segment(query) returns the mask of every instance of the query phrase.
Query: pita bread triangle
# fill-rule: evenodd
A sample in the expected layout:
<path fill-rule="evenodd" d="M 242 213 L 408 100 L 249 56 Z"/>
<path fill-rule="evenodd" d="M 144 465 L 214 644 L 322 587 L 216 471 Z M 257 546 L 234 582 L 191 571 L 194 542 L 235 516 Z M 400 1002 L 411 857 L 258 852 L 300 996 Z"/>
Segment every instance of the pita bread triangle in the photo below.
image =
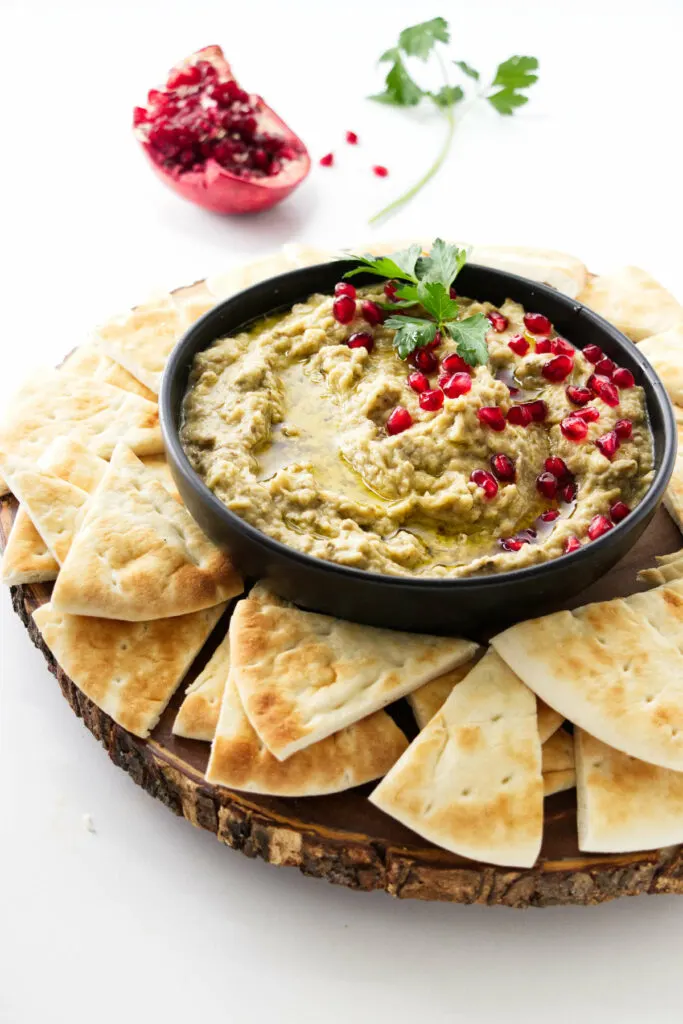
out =
<path fill-rule="evenodd" d="M 162 374 L 169 356 L 182 331 L 178 310 L 170 295 L 165 294 L 153 298 L 129 312 L 112 319 L 98 328 L 94 336 L 95 342 L 99 349 L 122 366 L 139 381 L 157 395 L 159 391 Z"/>
<path fill-rule="evenodd" d="M 614 747 L 643 760 L 683 772 L 683 579 L 671 583 L 627 598 L 597 603 L 521 623 L 492 638 L 492 646 L 531 689 L 569 720 Z"/>
<path fill-rule="evenodd" d="M 203 670 L 192 684 L 187 688 L 185 696 L 174 722 L 172 730 L 174 734 L 185 738 L 211 742 L 216 732 L 222 699 L 228 676 L 230 663 L 229 650 L 229 637 L 227 633 Z"/>
<path fill-rule="evenodd" d="M 372 803 L 429 841 L 469 859 L 508 866 L 529 867 L 535 863 L 541 848 L 543 825 L 543 782 L 541 772 L 541 746 L 538 734 L 535 697 L 494 651 L 489 651 L 461 683 L 455 686 L 447 701 L 369 797 Z"/>
<path fill-rule="evenodd" d="M 576 777 L 574 757 L 574 743 L 573 738 L 565 729 L 560 729 L 551 735 L 542 745 L 542 767 L 545 797 L 570 789 L 574 788 L 576 784 Z"/>
<path fill-rule="evenodd" d="M 665 847 L 683 842 L 683 774 L 637 760 L 608 746 L 582 730 L 575 729 L 575 744 L 577 787 L 577 817 L 580 850 L 592 853 L 620 853 Z"/>
<path fill-rule="evenodd" d="M 50 602 L 37 609 L 33 617 L 44 641 L 65 673 L 82 692 L 117 723 L 137 736 L 145 737 L 154 728 L 166 706 L 225 609 L 223 605 L 171 619 L 134 623 L 67 615 L 56 611 Z"/>
<path fill-rule="evenodd" d="M 231 624 L 231 669 L 248 718 L 262 741 L 280 761 L 378 710 L 473 656 L 478 645 L 466 640 L 403 633 L 356 624 L 301 610 L 276 598 L 260 583 L 236 607 Z"/>
<path fill-rule="evenodd" d="M 639 348 L 649 361 L 662 381 L 672 401 L 679 406 L 683 406 L 683 318 L 680 323 L 669 330 L 647 338 L 639 344 Z"/>
<path fill-rule="evenodd" d="M 68 372 L 104 382 L 139 395 L 149 401 L 156 402 L 156 395 L 120 365 L 98 349 L 94 343 L 88 343 L 80 346 L 71 353 L 60 367 Z"/>
<path fill-rule="evenodd" d="M 295 268 L 299 265 L 293 257 L 282 249 L 256 260 L 236 266 L 222 273 L 210 276 L 206 282 L 207 289 L 216 300 L 225 299 L 258 283 L 271 277 L 277 276 Z"/>
<path fill-rule="evenodd" d="M 629 266 L 590 280 L 578 297 L 579 301 L 603 317 L 636 342 L 668 330 L 683 321 L 683 308 L 673 296 L 651 276 L 640 268 Z"/>
<path fill-rule="evenodd" d="M 9 404 L 0 433 L 0 453 L 5 456 L 22 457 L 35 464 L 55 439 L 67 436 L 81 442 L 91 453 L 109 459 L 118 441 L 123 441 L 139 455 L 157 454 L 163 450 L 157 406 L 135 394 L 103 382 L 93 380 L 61 370 L 45 370 L 23 386 Z"/>
<path fill-rule="evenodd" d="M 119 445 L 98 487 L 88 504 L 86 512 L 55 585 L 51 601 L 55 611 L 71 614 L 136 621 L 182 615 L 219 604 L 241 592 L 242 584 L 226 554 L 208 540 L 186 510 L 127 447 Z"/>
<path fill-rule="evenodd" d="M 651 586 L 656 586 L 672 582 L 683 577 L 683 550 L 674 553 L 670 556 L 657 556 L 658 566 L 642 570 L 638 572 L 638 579 L 646 583 Z"/>
<path fill-rule="evenodd" d="M 666 489 L 663 502 L 668 512 L 682 533 L 683 531 L 683 451 L 676 458 L 673 472 Z"/>

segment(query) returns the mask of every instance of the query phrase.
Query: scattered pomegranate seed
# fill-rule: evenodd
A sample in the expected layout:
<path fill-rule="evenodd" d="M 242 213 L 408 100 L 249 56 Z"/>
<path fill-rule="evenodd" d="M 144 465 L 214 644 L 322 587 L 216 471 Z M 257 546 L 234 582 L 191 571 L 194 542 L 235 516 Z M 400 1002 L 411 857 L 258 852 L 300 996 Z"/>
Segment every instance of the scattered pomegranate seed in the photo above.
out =
<path fill-rule="evenodd" d="M 332 307 L 333 316 L 337 322 L 344 324 L 348 324 L 354 319 L 356 312 L 356 302 L 348 295 L 340 295 L 334 301 Z"/>
<path fill-rule="evenodd" d="M 553 353 L 557 355 L 561 354 L 570 356 L 573 358 L 576 350 L 572 344 L 562 337 L 556 337 L 550 341 L 550 348 Z"/>
<path fill-rule="evenodd" d="M 576 551 L 581 548 L 581 543 L 575 535 L 570 535 L 565 539 L 564 550 L 565 553 L 572 553 Z"/>
<path fill-rule="evenodd" d="M 477 410 L 477 417 L 482 424 L 497 432 L 504 431 L 506 424 L 506 420 L 501 409 L 496 406 L 491 407 L 483 407 Z"/>
<path fill-rule="evenodd" d="M 351 131 L 347 131 L 345 135 L 346 142 L 349 144 L 354 145 L 358 144 L 359 139 L 357 133 Z"/>
<path fill-rule="evenodd" d="M 339 296 L 344 295 L 348 296 L 352 299 L 356 299 L 356 289 L 352 284 L 344 282 L 339 282 L 335 285 L 334 292 L 335 296 Z"/>
<path fill-rule="evenodd" d="M 594 374 L 589 377 L 587 384 L 593 392 L 605 402 L 609 407 L 615 407 L 619 405 L 619 396 L 616 386 L 606 377 Z"/>
<path fill-rule="evenodd" d="M 613 430 L 599 437 L 595 441 L 595 445 L 605 457 L 611 460 L 616 453 L 620 445 L 620 441 L 616 431 Z"/>
<path fill-rule="evenodd" d="M 549 319 L 543 315 L 538 313 L 526 313 L 523 318 L 525 326 L 530 332 L 534 334 L 545 335 L 549 334 L 552 329 L 552 325 Z"/>
<path fill-rule="evenodd" d="M 567 355 L 557 355 L 543 366 L 541 371 L 544 378 L 553 383 L 559 383 L 566 379 L 572 371 L 574 365 L 573 358 Z"/>
<path fill-rule="evenodd" d="M 385 283 L 384 288 L 384 293 L 387 298 L 391 303 L 397 300 L 396 293 L 398 285 L 396 281 L 390 280 Z"/>
<path fill-rule="evenodd" d="M 438 367 L 438 358 L 433 352 L 425 347 L 421 347 L 413 350 L 409 357 L 409 362 L 416 368 L 427 374 L 435 372 Z"/>
<path fill-rule="evenodd" d="M 573 414 L 581 419 L 586 423 L 599 421 L 600 417 L 600 411 L 594 406 L 589 406 L 584 408 L 576 410 Z"/>
<path fill-rule="evenodd" d="M 456 290 L 452 285 L 449 290 L 449 296 L 452 300 L 456 300 L 458 296 Z"/>
<path fill-rule="evenodd" d="M 545 471 L 551 474 L 559 480 L 572 476 L 564 460 L 556 456 L 552 456 L 545 459 L 544 467 Z"/>
<path fill-rule="evenodd" d="M 592 518 L 587 530 L 590 540 L 595 540 L 602 536 L 614 527 L 612 523 L 606 516 L 599 514 Z"/>
<path fill-rule="evenodd" d="M 629 506 L 622 501 L 616 501 L 610 508 L 610 514 L 612 521 L 616 524 L 620 522 L 628 516 L 631 510 Z"/>
<path fill-rule="evenodd" d="M 544 522 L 552 522 L 559 518 L 560 514 L 559 510 L 554 509 L 550 509 L 541 513 L 539 518 Z"/>
<path fill-rule="evenodd" d="M 396 435 L 408 429 L 413 423 L 412 417 L 408 410 L 398 405 L 391 413 L 386 422 L 386 430 L 389 435 Z"/>
<path fill-rule="evenodd" d="M 545 354 L 551 352 L 551 343 L 548 337 L 540 338 L 535 340 L 535 351 L 540 354 Z"/>
<path fill-rule="evenodd" d="M 635 384 L 635 378 L 631 371 L 625 368 L 617 368 L 614 372 L 612 379 L 613 383 L 620 388 L 627 389 L 633 387 Z"/>
<path fill-rule="evenodd" d="M 436 411 L 442 408 L 444 401 L 444 392 L 440 389 L 431 389 L 424 392 L 419 395 L 419 406 L 426 411 Z"/>
<path fill-rule="evenodd" d="M 544 472 L 539 475 L 536 480 L 536 486 L 538 491 L 545 497 L 550 500 L 556 497 L 558 489 L 558 480 L 551 472 Z"/>
<path fill-rule="evenodd" d="M 524 405 L 513 405 L 509 410 L 507 414 L 507 419 L 510 424 L 526 427 L 532 422 L 533 416 L 528 404 Z"/>
<path fill-rule="evenodd" d="M 573 385 L 569 385 L 566 389 L 567 396 L 572 403 L 579 406 L 584 406 L 593 396 L 591 390 L 586 387 L 580 387 Z"/>
<path fill-rule="evenodd" d="M 603 357 L 595 366 L 595 372 L 610 379 L 612 378 L 617 367 L 613 360 L 607 357 Z"/>
<path fill-rule="evenodd" d="M 575 414 L 571 414 L 562 420 L 560 425 L 562 434 L 569 440 L 576 442 L 584 440 L 588 432 L 588 427 L 584 420 L 579 417 Z"/>
<path fill-rule="evenodd" d="M 421 371 L 415 371 L 408 376 L 407 381 L 412 390 L 418 393 L 422 393 L 429 390 L 429 382 L 427 377 Z"/>
<path fill-rule="evenodd" d="M 388 176 L 389 172 L 385 166 L 379 165 L 374 165 L 372 169 L 374 174 L 379 177 L 383 178 Z"/>
<path fill-rule="evenodd" d="M 430 350 L 436 349 L 441 345 L 442 341 L 442 336 L 440 331 L 436 331 L 434 339 L 430 342 L 427 343 L 424 347 Z"/>
<path fill-rule="evenodd" d="M 506 482 L 513 482 L 516 478 L 516 470 L 514 462 L 505 454 L 501 453 L 491 456 L 490 461 L 494 473 L 499 480 Z"/>
<path fill-rule="evenodd" d="M 577 491 L 577 486 L 572 480 L 563 485 L 560 492 L 563 500 L 568 504 L 570 504 L 576 499 Z"/>
<path fill-rule="evenodd" d="M 321 157 L 319 162 L 321 166 L 325 167 L 329 167 L 333 165 L 334 160 L 334 156 L 332 152 L 331 152 Z"/>
<path fill-rule="evenodd" d="M 450 375 L 459 372 L 470 372 L 471 368 L 456 352 L 445 357 L 442 362 L 441 367 L 445 373 Z"/>
<path fill-rule="evenodd" d="M 438 379 L 446 396 L 451 399 L 457 398 L 471 390 L 472 384 L 472 379 L 468 373 L 459 372 L 452 375 L 442 382 L 442 378 Z"/>
<path fill-rule="evenodd" d="M 631 438 L 633 430 L 633 425 L 631 421 L 627 419 L 621 419 L 616 422 L 613 429 L 619 438 L 625 440 Z"/>
<path fill-rule="evenodd" d="M 383 322 L 385 317 L 384 311 L 376 303 L 369 300 L 364 300 L 361 304 L 361 312 L 362 316 L 370 325 L 375 326 Z"/>
<path fill-rule="evenodd" d="M 486 499 L 490 500 L 496 496 L 498 492 L 498 484 L 495 478 L 490 472 L 480 469 L 475 469 L 470 476 L 470 482 L 483 489 Z"/>
<path fill-rule="evenodd" d="M 516 335 L 508 341 L 508 347 L 516 354 L 520 356 L 526 355 L 530 348 L 530 344 L 528 340 L 521 335 Z"/>
<path fill-rule="evenodd" d="M 585 357 L 591 364 L 596 365 L 604 356 L 604 352 L 596 345 L 592 344 L 587 346 L 582 350 Z"/>
<path fill-rule="evenodd" d="M 544 422 L 547 416 L 548 409 L 545 401 L 541 400 L 536 400 L 526 404 L 526 408 L 528 408 L 531 413 L 532 419 L 535 422 Z"/>
<path fill-rule="evenodd" d="M 506 317 L 497 311 L 489 311 L 486 315 L 492 326 L 496 332 L 500 333 L 506 330 L 509 322 L 507 317 Z"/>
<path fill-rule="evenodd" d="M 512 537 L 510 538 L 501 538 L 499 541 L 500 546 L 506 551 L 513 552 L 519 551 L 524 544 L 530 543 L 529 539 L 525 537 Z"/>
<path fill-rule="evenodd" d="M 374 339 L 369 333 L 363 332 L 358 332 L 351 335 L 348 339 L 346 344 L 351 349 L 363 347 L 369 352 L 373 351 L 374 345 Z"/>

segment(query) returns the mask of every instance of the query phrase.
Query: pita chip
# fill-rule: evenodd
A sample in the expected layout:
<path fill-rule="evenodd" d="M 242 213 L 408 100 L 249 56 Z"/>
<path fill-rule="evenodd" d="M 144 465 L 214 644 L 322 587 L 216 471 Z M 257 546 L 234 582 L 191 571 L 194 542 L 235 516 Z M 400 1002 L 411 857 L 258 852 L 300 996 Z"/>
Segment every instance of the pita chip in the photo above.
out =
<path fill-rule="evenodd" d="M 478 645 L 466 640 L 404 633 L 364 626 L 301 610 L 274 597 L 263 585 L 258 585 L 236 607 L 230 627 L 232 673 L 249 720 L 263 742 L 281 761 L 393 702 L 433 678 L 461 664 L 473 655 Z"/>
<path fill-rule="evenodd" d="M 149 401 L 156 402 L 156 395 L 134 377 L 118 363 L 111 359 L 97 348 L 94 343 L 81 345 L 70 354 L 61 366 L 68 372 L 101 381 L 139 395 Z"/>
<path fill-rule="evenodd" d="M 681 532 L 683 532 L 683 451 L 676 458 L 672 475 L 667 486 L 663 500 L 663 504 Z"/>
<path fill-rule="evenodd" d="M 660 766 L 683 772 L 683 579 L 624 599 L 596 603 L 521 623 L 494 637 L 490 642 L 507 663 L 534 692 L 572 722 L 623 752 Z"/>
<path fill-rule="evenodd" d="M 560 729 L 542 744 L 542 768 L 545 797 L 574 788 L 576 784 L 576 776 L 574 756 L 574 739 L 565 729 Z"/>
<path fill-rule="evenodd" d="M 671 582 L 683 578 L 683 549 L 668 556 L 657 556 L 658 566 L 642 570 L 638 572 L 638 579 L 651 586 L 657 586 Z"/>
<path fill-rule="evenodd" d="M 580 260 L 561 252 L 539 248 L 519 246 L 475 245 L 471 249 L 468 262 L 474 263 L 516 274 L 523 277 L 549 285 L 575 299 L 585 287 L 587 278 L 586 266 Z"/>
<path fill-rule="evenodd" d="M 283 249 L 262 258 L 232 268 L 225 272 L 207 278 L 206 285 L 210 293 L 218 300 L 224 300 L 262 281 L 294 269 L 300 265 Z"/>
<path fill-rule="evenodd" d="M 668 291 L 646 272 L 639 268 L 630 266 L 595 278 L 589 281 L 578 297 L 579 301 L 606 319 L 634 341 L 641 341 L 651 336 L 667 331 L 683 321 L 683 307 Z"/>
<path fill-rule="evenodd" d="M 59 570 L 59 565 L 50 552 L 42 538 L 37 531 L 25 509 L 19 506 L 0 564 L 0 577 L 3 583 L 9 586 L 55 581 Z"/>
<path fill-rule="evenodd" d="M 280 761 L 271 754 L 254 731 L 246 716 L 234 680 L 229 676 L 224 690 L 219 719 L 206 775 L 207 781 L 243 791 L 282 796 L 314 796 L 338 792 L 369 782 L 385 774 L 408 747 L 406 738 L 387 713 L 380 711 L 294 754 L 285 761 Z"/>
<path fill-rule="evenodd" d="M 52 597 L 54 610 L 68 614 L 137 621 L 183 615 L 221 604 L 242 591 L 242 584 L 227 555 L 208 540 L 187 511 L 125 445 L 117 448 L 97 489 L 91 498 L 77 534 L 57 580 Z"/>
<path fill-rule="evenodd" d="M 58 370 L 47 370 L 40 373 L 20 390 L 9 404 L 3 424 L 0 428 L 0 455 L 21 457 L 35 464 L 55 439 L 65 437 L 78 441 L 94 454 L 109 459 L 118 442 L 122 441 L 139 455 L 157 454 L 163 450 L 157 406 L 137 395 L 106 383 Z"/>
<path fill-rule="evenodd" d="M 227 633 L 203 670 L 192 684 L 187 688 L 185 697 L 176 717 L 172 730 L 174 734 L 185 738 L 211 742 L 216 732 L 223 693 L 227 682 L 230 664 L 229 647 L 229 637 Z"/>
<path fill-rule="evenodd" d="M 494 651 L 488 651 L 462 682 L 455 686 L 447 701 L 369 797 L 371 802 L 424 838 L 452 852 L 474 860 L 515 867 L 530 867 L 536 862 L 541 846 L 543 826 L 543 781 L 541 771 L 541 746 L 538 734 L 535 697 Z"/>
<path fill-rule="evenodd" d="M 177 306 L 170 295 L 162 294 L 124 314 L 111 319 L 96 330 L 94 337 L 96 345 L 107 355 L 118 363 L 155 394 L 159 393 L 162 374 L 169 356 L 182 332 L 181 322 Z"/>
<path fill-rule="evenodd" d="M 683 318 L 678 325 L 665 332 L 647 338 L 639 344 L 639 348 L 651 364 L 662 381 L 673 403 L 683 407 Z"/>
<path fill-rule="evenodd" d="M 225 609 L 223 605 L 171 619 L 134 623 L 68 615 L 56 611 L 50 602 L 37 609 L 33 617 L 45 643 L 65 673 L 82 692 L 117 723 L 137 736 L 146 737 L 157 723 L 163 711 Z"/>
<path fill-rule="evenodd" d="M 652 765 L 615 750 L 578 728 L 575 732 L 575 745 L 577 788 L 577 819 L 580 850 L 592 853 L 622 853 L 663 847 L 683 843 L 683 773 Z"/>
<path fill-rule="evenodd" d="M 180 502 L 182 500 L 178 491 L 168 463 L 164 455 L 145 456 L 140 460 L 148 471 Z"/>

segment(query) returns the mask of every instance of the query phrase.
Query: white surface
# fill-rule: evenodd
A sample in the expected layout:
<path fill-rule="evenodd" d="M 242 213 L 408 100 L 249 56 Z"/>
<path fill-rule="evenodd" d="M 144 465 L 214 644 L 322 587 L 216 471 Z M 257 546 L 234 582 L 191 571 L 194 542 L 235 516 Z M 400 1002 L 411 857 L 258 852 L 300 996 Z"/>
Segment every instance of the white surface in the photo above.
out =
<path fill-rule="evenodd" d="M 3 45 L 2 190 L 3 307 L 1 402 L 36 364 L 56 362 L 100 318 L 141 298 L 153 285 L 182 283 L 285 241 L 326 239 L 341 243 L 372 237 L 364 218 L 419 175 L 440 142 L 440 124 L 364 101 L 381 84 L 372 62 L 405 25 L 439 13 L 449 17 L 459 41 L 454 55 L 490 67 L 512 53 L 533 53 L 542 60 L 541 80 L 525 113 L 504 121 L 484 110 L 463 125 L 449 163 L 430 189 L 376 236 L 444 233 L 475 240 L 536 243 L 576 252 L 595 270 L 629 261 L 643 265 L 683 297 L 680 262 L 680 46 L 683 12 L 680 2 L 445 2 L 427 5 L 313 2 L 143 0 L 12 2 L 0 2 Z M 488 1021 L 634 1021 L 650 1016 L 660 1024 L 680 1020 L 683 900 L 667 897 L 626 900 L 599 908 L 520 912 L 393 901 L 382 894 L 356 894 L 247 860 L 176 818 L 110 764 L 104 752 L 72 714 L 2 594 L 2 649 L 0 875 L 0 1021 L 13 1023 L 210 1020 L 267 1022 Z M 219 219 L 184 203 L 156 182 L 129 136 L 130 109 L 175 59 L 211 42 L 221 42 L 246 86 L 261 91 L 309 144 L 314 160 L 332 147 L 339 161 L 331 171 L 316 167 L 292 200 L 257 220 Z M 367 170 L 374 161 L 387 164 L 392 176 L 381 182 Z M 360 132 L 362 145 L 353 150 L 342 142 L 347 127 Z"/>

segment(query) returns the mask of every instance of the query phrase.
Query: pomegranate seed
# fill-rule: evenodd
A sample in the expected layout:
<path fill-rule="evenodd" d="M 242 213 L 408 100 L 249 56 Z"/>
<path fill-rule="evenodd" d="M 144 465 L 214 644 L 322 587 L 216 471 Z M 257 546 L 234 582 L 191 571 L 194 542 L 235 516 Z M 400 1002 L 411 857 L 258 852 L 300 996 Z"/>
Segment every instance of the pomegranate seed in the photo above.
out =
<path fill-rule="evenodd" d="M 379 165 L 374 165 L 372 169 L 374 174 L 379 177 L 383 178 L 388 176 L 389 172 L 385 166 Z"/>
<path fill-rule="evenodd" d="M 611 460 L 616 453 L 620 445 L 620 441 L 616 431 L 613 430 L 599 437 L 595 441 L 595 445 L 605 457 Z"/>
<path fill-rule="evenodd" d="M 363 332 L 358 332 L 351 335 L 348 339 L 346 343 L 349 348 L 352 349 L 363 347 L 370 353 L 374 347 L 374 339 L 369 333 Z"/>
<path fill-rule="evenodd" d="M 413 350 L 409 357 L 410 363 L 416 368 L 427 374 L 435 372 L 438 367 L 438 358 L 432 351 L 424 347 L 421 347 Z"/>
<path fill-rule="evenodd" d="M 449 296 L 452 300 L 456 300 L 458 296 L 456 290 L 452 285 L 449 290 Z"/>
<path fill-rule="evenodd" d="M 419 406 L 426 411 L 436 411 L 442 408 L 444 401 L 444 392 L 440 389 L 430 389 L 419 395 Z"/>
<path fill-rule="evenodd" d="M 508 347 L 516 354 L 520 356 L 526 355 L 530 347 L 529 341 L 521 335 L 516 335 L 508 341 Z"/>
<path fill-rule="evenodd" d="M 572 357 L 565 355 L 557 355 L 542 367 L 542 374 L 544 378 L 553 383 L 558 383 L 564 380 L 572 372 L 574 363 Z"/>
<path fill-rule="evenodd" d="M 417 371 L 410 374 L 407 379 L 408 383 L 412 390 L 418 393 L 422 393 L 429 390 L 429 382 L 427 377 L 420 371 Z"/>
<path fill-rule="evenodd" d="M 166 84 L 168 89 L 176 89 L 185 86 L 190 86 L 198 84 L 201 80 L 202 76 L 200 70 L 195 66 L 190 66 L 176 70 L 170 74 Z"/>
<path fill-rule="evenodd" d="M 369 300 L 364 300 L 361 304 L 361 312 L 362 316 L 370 325 L 375 326 L 383 322 L 385 317 L 384 312 L 376 303 Z"/>
<path fill-rule="evenodd" d="M 501 538 L 499 541 L 500 546 L 506 551 L 513 552 L 519 551 L 524 544 L 530 543 L 529 539 L 525 537 L 513 537 L 511 538 Z"/>
<path fill-rule="evenodd" d="M 560 492 L 563 500 L 568 504 L 570 504 L 576 499 L 577 491 L 577 485 L 572 481 L 563 485 Z"/>
<path fill-rule="evenodd" d="M 392 412 L 388 418 L 386 424 L 386 430 L 389 435 L 395 435 L 400 433 L 412 426 L 413 420 L 411 415 L 408 410 L 398 405 Z"/>
<path fill-rule="evenodd" d="M 549 319 L 543 315 L 538 313 L 526 313 L 523 318 L 525 326 L 531 333 L 535 334 L 544 335 L 549 334 L 552 329 L 552 325 Z"/>
<path fill-rule="evenodd" d="M 620 388 L 628 389 L 635 385 L 635 378 L 631 371 L 625 368 L 617 368 L 614 372 L 612 378 L 613 383 Z"/>
<path fill-rule="evenodd" d="M 356 145 L 359 141 L 357 133 L 351 131 L 347 131 L 345 135 L 346 142 L 352 145 Z"/>
<path fill-rule="evenodd" d="M 148 114 L 147 109 L 142 107 L 136 106 L 133 111 L 133 125 L 136 126 L 140 124 L 148 121 Z"/>
<path fill-rule="evenodd" d="M 552 456 L 545 459 L 544 467 L 545 471 L 551 474 L 559 480 L 569 477 L 571 474 L 564 460 L 556 456 Z"/>
<path fill-rule="evenodd" d="M 470 482 L 483 489 L 486 499 L 490 500 L 496 496 L 498 492 L 498 484 L 493 475 L 489 472 L 481 469 L 477 469 L 472 472 L 470 476 Z"/>
<path fill-rule="evenodd" d="M 333 165 L 334 160 L 334 156 L 332 152 L 331 152 L 321 157 L 319 162 L 321 166 L 325 167 L 329 167 Z"/>
<path fill-rule="evenodd" d="M 585 406 L 592 397 L 592 393 L 590 389 L 586 387 L 580 387 L 573 385 L 569 385 L 566 389 L 566 393 L 570 401 L 574 404 L 580 406 Z"/>
<path fill-rule="evenodd" d="M 477 410 L 477 417 L 482 424 L 497 432 L 504 431 L 506 424 L 506 419 L 499 407 L 496 406 L 492 407 L 483 407 Z"/>
<path fill-rule="evenodd" d="M 444 373 L 451 375 L 457 372 L 469 372 L 471 368 L 458 354 L 454 353 L 445 357 L 442 362 L 441 367 Z"/>
<path fill-rule="evenodd" d="M 490 461 L 494 473 L 499 480 L 506 482 L 513 482 L 516 478 L 516 470 L 514 462 L 505 454 L 500 453 L 491 456 Z"/>
<path fill-rule="evenodd" d="M 535 351 L 540 354 L 545 354 L 551 352 L 551 344 L 549 338 L 545 337 L 546 338 L 539 338 L 535 340 Z"/>
<path fill-rule="evenodd" d="M 494 330 L 499 333 L 506 330 L 509 322 L 507 317 L 506 317 L 497 311 L 489 311 L 486 315 Z"/>
<path fill-rule="evenodd" d="M 530 411 L 533 422 L 544 422 L 547 416 L 548 409 L 545 401 L 541 400 L 536 400 L 525 405 Z"/>
<path fill-rule="evenodd" d="M 584 440 L 588 431 L 588 426 L 584 421 L 575 414 L 571 414 L 563 419 L 560 425 L 562 434 L 569 440 L 576 442 Z"/>
<path fill-rule="evenodd" d="M 526 427 L 532 422 L 533 416 L 528 404 L 523 405 L 513 405 L 509 410 L 507 414 L 507 419 L 511 424 Z"/>
<path fill-rule="evenodd" d="M 575 349 L 573 345 L 565 339 L 561 337 L 556 337 L 550 341 L 550 348 L 553 353 L 557 355 L 561 354 L 570 356 L 573 358 L 575 354 Z"/>
<path fill-rule="evenodd" d="M 570 535 L 565 539 L 564 550 L 565 553 L 572 553 L 576 551 L 581 547 L 581 543 L 575 535 Z"/>
<path fill-rule="evenodd" d="M 596 345 L 592 344 L 587 346 L 582 350 L 585 357 L 591 364 L 596 365 L 604 356 L 604 352 Z"/>
<path fill-rule="evenodd" d="M 423 347 L 427 348 L 425 349 L 432 350 L 438 348 L 442 342 L 442 336 L 440 331 L 436 331 L 434 339 Z"/>
<path fill-rule="evenodd" d="M 594 393 L 604 401 L 609 407 L 616 407 L 619 403 L 619 396 L 616 386 L 606 377 L 594 374 L 588 380 L 588 385 Z"/>
<path fill-rule="evenodd" d="M 616 524 L 620 522 L 628 516 L 631 510 L 629 506 L 622 501 L 616 501 L 610 508 L 610 514 L 612 521 Z"/>
<path fill-rule="evenodd" d="M 600 417 L 600 411 L 594 406 L 589 406 L 584 408 L 576 410 L 573 414 L 581 419 L 585 422 L 596 422 Z"/>
<path fill-rule="evenodd" d="M 339 296 L 344 295 L 348 296 L 352 299 L 356 299 L 356 289 L 352 284 L 344 282 L 340 282 L 335 285 L 334 292 L 335 296 Z"/>
<path fill-rule="evenodd" d="M 336 321 L 342 324 L 348 324 L 354 319 L 356 312 L 356 303 L 349 295 L 341 295 L 336 298 L 333 303 L 332 308 L 333 315 Z"/>
<path fill-rule="evenodd" d="M 611 379 L 617 367 L 613 360 L 612 360 L 607 357 L 603 357 L 595 366 L 595 372 L 610 379 Z"/>
<path fill-rule="evenodd" d="M 544 522 L 552 522 L 559 518 L 560 514 L 559 510 L 553 509 L 549 509 L 540 514 L 540 519 Z"/>
<path fill-rule="evenodd" d="M 614 430 L 618 437 L 625 440 L 631 438 L 633 430 L 633 426 L 631 421 L 627 419 L 621 419 L 616 422 L 614 426 Z"/>
<path fill-rule="evenodd" d="M 398 285 L 396 281 L 390 280 L 385 283 L 384 288 L 384 293 L 387 298 L 390 302 L 396 301 L 396 293 Z"/>
<path fill-rule="evenodd" d="M 453 399 L 469 392 L 472 386 L 472 379 L 468 373 L 460 373 L 453 374 L 442 383 L 440 377 L 440 383 L 445 395 L 449 398 Z"/>
<path fill-rule="evenodd" d="M 539 475 L 536 480 L 536 486 L 538 491 L 545 497 L 550 500 L 556 497 L 558 489 L 558 480 L 551 472 L 544 472 Z"/>
<path fill-rule="evenodd" d="M 598 514 L 592 518 L 587 530 L 590 540 L 595 540 L 602 536 L 614 527 L 613 525 L 607 517 L 601 514 Z"/>

